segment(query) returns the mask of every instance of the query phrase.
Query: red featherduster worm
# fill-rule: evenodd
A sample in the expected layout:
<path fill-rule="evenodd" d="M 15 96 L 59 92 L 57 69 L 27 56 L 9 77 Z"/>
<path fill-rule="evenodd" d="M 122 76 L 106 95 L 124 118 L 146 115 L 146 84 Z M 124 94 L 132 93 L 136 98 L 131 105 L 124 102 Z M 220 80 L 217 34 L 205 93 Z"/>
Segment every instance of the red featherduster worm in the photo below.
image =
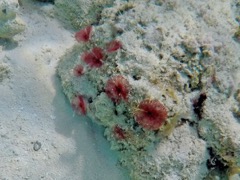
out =
<path fill-rule="evenodd" d="M 76 65 L 73 70 L 73 72 L 74 76 L 78 77 L 83 75 L 84 73 L 84 67 L 81 65 Z"/>
<path fill-rule="evenodd" d="M 85 28 L 77 32 L 76 31 L 75 38 L 78 42 L 88 42 L 90 39 L 92 31 L 92 26 L 89 26 Z"/>
<path fill-rule="evenodd" d="M 85 52 L 82 56 L 83 61 L 87 64 L 92 68 L 97 68 L 102 66 L 103 64 L 104 54 L 102 49 L 98 47 L 94 47 L 96 48 L 93 48 L 91 52 Z"/>
<path fill-rule="evenodd" d="M 138 109 L 135 113 L 135 118 L 138 123 L 144 128 L 150 130 L 156 130 L 160 128 L 163 124 L 167 118 L 167 110 L 163 104 L 162 104 L 157 100 L 144 100 L 139 104 Z"/>
<path fill-rule="evenodd" d="M 120 41 L 114 40 L 112 41 L 111 42 L 107 44 L 107 52 L 112 53 L 110 52 L 114 52 L 121 48 L 122 48 L 122 43 Z"/>
<path fill-rule="evenodd" d="M 106 84 L 105 91 L 108 97 L 114 102 L 118 103 L 122 100 L 128 101 L 129 87 L 130 87 L 129 82 L 122 76 L 120 74 L 109 79 Z"/>
<path fill-rule="evenodd" d="M 125 133 L 123 129 L 117 125 L 116 125 L 113 130 L 114 134 L 117 139 L 122 140 L 126 138 L 126 137 Z"/>
<path fill-rule="evenodd" d="M 83 96 L 81 95 L 77 95 L 72 99 L 72 103 L 71 103 L 73 108 L 78 114 L 82 115 L 86 115 L 87 111 L 87 107 L 86 102 Z"/>

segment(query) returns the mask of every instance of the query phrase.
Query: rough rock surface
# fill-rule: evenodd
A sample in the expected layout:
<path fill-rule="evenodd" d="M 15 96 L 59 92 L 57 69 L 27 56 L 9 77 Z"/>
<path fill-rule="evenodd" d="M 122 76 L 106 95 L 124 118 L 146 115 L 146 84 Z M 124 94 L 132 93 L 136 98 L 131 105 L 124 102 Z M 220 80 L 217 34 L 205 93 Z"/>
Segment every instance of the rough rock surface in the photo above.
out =
<path fill-rule="evenodd" d="M 63 56 L 58 68 L 58 73 L 62 81 L 63 90 L 71 103 L 75 96 L 80 94 L 86 104 L 87 115 L 106 128 L 105 135 L 112 145 L 112 149 L 119 151 L 121 164 L 129 169 L 132 179 L 199 179 L 217 177 L 224 179 L 239 172 L 240 164 L 240 136 L 239 111 L 240 107 L 239 98 L 240 81 L 239 77 L 240 67 L 240 58 L 239 43 L 236 39 L 236 33 L 239 27 L 239 1 L 223 1 L 205 0 L 199 1 L 195 0 L 179 1 L 151 0 L 125 1 L 117 0 L 109 4 L 100 11 L 91 11 L 87 13 L 97 13 L 92 16 L 85 16 L 83 12 L 76 7 L 88 4 L 88 9 L 94 8 L 96 4 L 89 1 L 77 1 L 77 6 L 73 7 L 74 2 L 59 1 L 55 4 L 61 4 L 61 13 L 64 6 L 67 13 L 61 14 L 70 19 L 75 28 L 94 22 L 94 30 L 90 43 L 78 43 Z M 134 115 L 139 103 L 145 99 L 158 99 L 168 110 L 168 121 L 158 130 L 154 131 L 145 129 L 138 124 Z M 123 48 L 116 52 L 107 54 L 104 58 L 103 66 L 96 68 L 91 68 L 83 61 L 82 56 L 85 52 L 96 46 L 105 49 L 107 43 L 116 39 L 122 42 Z M 121 75 L 131 84 L 128 102 L 113 103 L 105 91 L 105 87 L 108 80 L 117 75 Z M 77 64 L 85 67 L 85 73 L 80 77 L 74 77 L 73 70 Z M 84 16 L 83 25 L 75 22 L 82 20 L 67 12 L 80 13 L 79 17 Z M 214 164 L 213 159 L 219 163 Z M 116 127 L 121 129 L 116 131 Z"/>
<path fill-rule="evenodd" d="M 58 14 L 62 20 L 65 19 L 65 23 L 73 25 L 73 27 L 78 28 L 94 23 L 96 23 L 96 25 L 101 18 L 100 14 L 103 9 L 104 9 L 104 6 L 112 6 L 114 0 L 72 0 L 68 1 L 62 0 L 55 0 L 55 6 L 56 4 Z"/>
<path fill-rule="evenodd" d="M 25 29 L 25 25 L 24 21 L 20 18 L 18 17 L 17 13 L 19 5 L 17 0 L 2 0 L 0 3 L 0 38 L 3 38 L 10 39 L 15 35 L 21 32 Z"/>

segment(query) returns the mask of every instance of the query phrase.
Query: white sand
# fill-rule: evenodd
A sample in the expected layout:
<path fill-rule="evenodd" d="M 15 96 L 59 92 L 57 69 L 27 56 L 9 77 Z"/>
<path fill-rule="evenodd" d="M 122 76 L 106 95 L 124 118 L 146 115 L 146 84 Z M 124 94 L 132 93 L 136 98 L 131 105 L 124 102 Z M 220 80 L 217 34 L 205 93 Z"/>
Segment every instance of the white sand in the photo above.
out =
<path fill-rule="evenodd" d="M 11 72 L 9 77 L 0 82 L 0 137 L 1 141 L 0 148 L 0 179 L 12 180 L 29 179 L 33 180 L 42 179 L 67 179 L 96 180 L 100 179 L 109 180 L 127 179 L 122 170 L 116 165 L 118 156 L 111 151 L 109 145 L 102 135 L 102 130 L 88 119 L 74 115 L 72 109 L 62 93 L 60 85 L 55 73 L 55 68 L 59 59 L 64 53 L 69 48 L 74 44 L 73 33 L 63 28 L 62 24 L 47 15 L 46 11 L 51 11 L 50 5 L 43 7 L 38 4 L 29 6 L 22 4 L 20 17 L 26 22 L 26 30 L 14 38 L 19 42 L 15 48 L 10 45 L 0 44 L 0 63 L 2 61 L 8 65 Z M 37 151 L 33 150 L 34 143 L 37 141 L 41 143 L 41 148 Z"/>

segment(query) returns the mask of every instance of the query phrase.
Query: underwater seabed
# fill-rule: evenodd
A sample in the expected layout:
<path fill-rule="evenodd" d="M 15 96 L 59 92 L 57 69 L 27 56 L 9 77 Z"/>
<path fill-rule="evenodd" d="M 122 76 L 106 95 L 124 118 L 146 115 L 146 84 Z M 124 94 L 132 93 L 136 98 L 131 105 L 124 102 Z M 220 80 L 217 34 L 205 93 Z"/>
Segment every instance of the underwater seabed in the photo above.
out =
<path fill-rule="evenodd" d="M 187 179 L 191 180 L 212 179 L 239 179 L 240 165 L 240 88 L 240 1 L 236 0 L 223 1 L 205 0 L 200 1 L 194 0 L 101 0 L 97 1 L 85 0 L 1 0 L 0 5 L 0 135 L 1 140 L 0 151 L 0 179 L 41 179 L 122 180 Z"/>

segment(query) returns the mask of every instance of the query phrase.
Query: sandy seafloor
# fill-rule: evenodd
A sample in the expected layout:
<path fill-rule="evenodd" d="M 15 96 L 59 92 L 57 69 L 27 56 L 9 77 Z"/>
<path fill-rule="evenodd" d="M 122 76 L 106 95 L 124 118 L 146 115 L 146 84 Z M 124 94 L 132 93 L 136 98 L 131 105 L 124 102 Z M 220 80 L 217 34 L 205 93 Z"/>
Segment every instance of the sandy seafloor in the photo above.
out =
<path fill-rule="evenodd" d="M 62 92 L 60 84 L 55 72 L 55 69 L 60 56 L 75 43 L 73 36 L 74 32 L 65 29 L 61 23 L 47 15 L 46 11 L 52 10 L 51 4 L 44 5 L 36 3 L 34 4 L 21 6 L 19 16 L 24 20 L 27 25 L 25 31 L 19 34 L 14 37 L 15 42 L 8 42 L 1 40 L 0 49 L 0 58 L 8 67 L 10 71 L 8 75 L 0 84 L 0 180 L 19 180 L 24 179 L 35 180 L 44 179 L 48 180 L 52 179 L 87 180 L 116 180 L 129 179 L 124 173 L 124 170 L 117 165 L 117 156 L 112 150 L 111 152 L 109 143 L 104 139 L 102 131 L 99 126 L 92 123 L 89 119 L 75 115 Z M 36 151 L 33 148 L 37 141 L 41 143 L 41 148 Z"/>

